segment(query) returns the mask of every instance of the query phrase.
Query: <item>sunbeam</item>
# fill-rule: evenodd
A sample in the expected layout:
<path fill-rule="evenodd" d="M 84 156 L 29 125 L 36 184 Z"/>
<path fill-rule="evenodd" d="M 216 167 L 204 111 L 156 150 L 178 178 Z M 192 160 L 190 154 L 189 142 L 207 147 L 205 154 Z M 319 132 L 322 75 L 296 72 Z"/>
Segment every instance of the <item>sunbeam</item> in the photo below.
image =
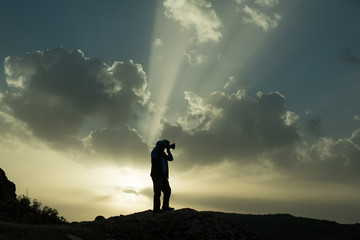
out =
<path fill-rule="evenodd" d="M 164 14 L 163 2 L 159 0 L 156 5 L 158 5 L 155 20 L 152 41 L 153 42 L 149 60 L 149 69 L 148 76 L 149 88 L 152 93 L 152 100 L 157 105 L 157 109 L 156 113 L 150 113 L 144 118 L 145 120 L 140 128 L 143 129 L 143 137 L 149 142 L 153 142 L 158 136 L 160 124 L 160 120 L 164 115 L 175 84 L 178 78 L 179 72 L 183 63 L 185 50 L 191 42 L 191 33 L 184 29 L 180 29 L 176 23 L 167 20 Z M 173 30 L 177 28 L 179 30 Z"/>
<path fill-rule="evenodd" d="M 181 108 L 185 90 L 195 89 L 200 95 L 206 95 L 217 90 L 222 90 L 230 76 L 243 88 L 248 87 L 243 84 L 246 73 L 256 67 L 256 60 L 265 52 L 267 45 L 267 37 L 261 29 L 254 29 L 240 22 L 243 16 L 238 11 L 233 11 L 223 16 L 222 20 L 228 27 L 226 30 L 222 29 L 221 37 L 215 41 L 211 39 L 202 42 L 196 39 L 196 29 L 182 27 L 177 21 L 169 21 L 165 14 L 165 9 L 162 1 L 158 1 L 157 11 L 156 14 L 152 39 L 153 43 L 149 60 L 149 69 L 148 74 L 149 88 L 152 93 L 152 99 L 157 107 L 156 113 L 149 113 L 140 124 L 142 133 L 147 142 L 152 143 L 157 138 L 160 131 L 160 120 L 166 116 L 166 113 L 171 113 L 172 120 L 176 120 L 176 115 L 181 114 Z M 234 2 L 228 2 L 228 8 L 234 7 Z M 173 106 L 177 112 L 168 108 L 169 105 Z"/>

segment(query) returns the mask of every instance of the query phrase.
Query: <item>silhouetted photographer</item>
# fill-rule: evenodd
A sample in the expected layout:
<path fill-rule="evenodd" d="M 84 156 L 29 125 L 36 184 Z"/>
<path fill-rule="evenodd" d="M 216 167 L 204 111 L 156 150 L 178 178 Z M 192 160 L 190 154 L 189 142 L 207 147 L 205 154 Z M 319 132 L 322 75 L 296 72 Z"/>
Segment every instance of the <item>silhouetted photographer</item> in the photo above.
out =
<path fill-rule="evenodd" d="M 173 161 L 173 157 L 171 153 L 170 148 L 175 149 L 175 143 L 171 144 L 168 140 L 164 139 L 157 142 L 154 148 L 151 153 L 151 164 L 152 162 L 151 171 L 151 175 L 153 183 L 154 198 L 153 209 L 154 212 L 157 213 L 174 210 L 174 208 L 169 207 L 169 201 L 171 193 L 171 190 L 168 179 L 169 177 L 169 170 L 168 161 Z M 163 192 L 163 204 L 161 210 L 160 207 L 161 203 L 160 202 L 161 192 Z"/>

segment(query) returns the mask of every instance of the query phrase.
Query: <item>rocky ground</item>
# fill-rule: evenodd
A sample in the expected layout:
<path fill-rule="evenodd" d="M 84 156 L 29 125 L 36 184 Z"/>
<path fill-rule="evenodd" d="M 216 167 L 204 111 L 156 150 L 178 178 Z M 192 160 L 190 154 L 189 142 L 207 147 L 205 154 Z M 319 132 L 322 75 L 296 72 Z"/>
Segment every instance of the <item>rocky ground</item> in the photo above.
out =
<path fill-rule="evenodd" d="M 174 239 L 196 239 L 201 240 L 224 239 L 263 240 L 262 237 L 240 224 L 217 217 L 216 213 L 208 212 L 199 212 L 192 209 L 181 209 L 176 211 L 161 213 L 154 213 L 150 210 L 125 216 L 112 217 L 106 220 L 99 220 L 91 222 L 84 222 L 76 225 L 84 226 L 105 233 L 111 239 L 141 239 L 145 240 L 158 239 L 165 239 L 169 240 Z"/>
<path fill-rule="evenodd" d="M 156 214 L 149 210 L 125 216 L 118 216 L 105 219 L 76 223 L 57 225 L 35 225 L 0 222 L 0 240 L 12 240 L 16 239 L 23 240 L 28 240 L 32 239 L 41 240 L 45 239 L 58 240 L 124 240 L 128 239 L 135 240 L 139 239 L 144 240 L 181 239 L 195 239 L 200 240 L 205 239 L 209 240 L 216 239 L 265 240 L 259 235 L 240 224 L 217 217 L 216 213 L 208 212 L 200 212 L 190 209 L 182 209 L 174 211 Z"/>

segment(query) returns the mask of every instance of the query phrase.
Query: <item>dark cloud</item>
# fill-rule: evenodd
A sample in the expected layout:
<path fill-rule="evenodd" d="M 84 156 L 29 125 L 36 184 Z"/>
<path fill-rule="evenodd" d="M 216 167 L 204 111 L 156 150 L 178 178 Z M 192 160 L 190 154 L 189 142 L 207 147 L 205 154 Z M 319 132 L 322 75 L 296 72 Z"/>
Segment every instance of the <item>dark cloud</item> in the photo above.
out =
<path fill-rule="evenodd" d="M 298 165 L 299 169 L 304 171 L 306 176 L 316 179 L 325 180 L 329 182 L 347 181 L 351 181 L 355 179 L 359 179 L 360 167 L 360 160 L 359 130 L 358 130 L 353 133 L 351 138 L 343 138 L 336 140 L 324 137 L 314 144 L 309 148 L 306 148 L 301 151 L 302 157 Z"/>
<path fill-rule="evenodd" d="M 308 121 L 307 128 L 311 135 L 318 136 L 324 136 L 324 134 L 322 126 L 321 127 L 322 119 L 320 118 L 314 118 L 316 119 L 311 119 Z"/>
<path fill-rule="evenodd" d="M 126 126 L 138 117 L 136 112 L 147 111 L 149 94 L 146 89 L 147 84 L 146 75 L 141 66 L 131 61 L 127 62 L 116 62 L 111 66 L 95 58 L 87 58 L 80 50 L 72 51 L 60 48 L 50 50 L 28 53 L 21 57 L 6 57 L 5 66 L 6 79 L 10 89 L 3 96 L 1 101 L 15 119 L 20 120 L 32 131 L 33 135 L 42 139 L 58 148 L 85 148 L 79 134 L 83 128 L 88 118 L 99 117 L 104 120 L 107 129 L 93 131 L 88 138 L 88 144 L 94 149 L 90 151 L 118 153 L 126 148 L 120 147 L 134 144 L 143 151 L 147 150 L 140 137 Z"/>
<path fill-rule="evenodd" d="M 143 160 L 149 157 L 148 149 L 146 143 L 142 139 L 135 129 L 130 129 L 125 125 L 117 128 L 106 128 L 99 130 L 95 130 L 91 132 L 89 136 L 85 141 L 87 148 L 91 150 L 93 156 L 98 158 L 104 156 L 114 159 L 114 160 L 121 158 L 123 164 L 125 160 L 129 161 L 136 160 Z"/>
<path fill-rule="evenodd" d="M 11 132 L 12 128 L 13 128 L 13 124 L 11 120 L 8 115 L 4 112 L 0 112 L 0 133 L 2 134 L 6 134 L 10 132 Z"/>
<path fill-rule="evenodd" d="M 17 145 L 16 143 L 20 140 L 29 140 L 29 132 L 26 127 L 27 126 L 19 121 L 18 121 L 9 114 L 4 107 L 0 106 L 0 142 L 2 146 L 6 145 L 8 150 L 11 146 L 13 146 Z M 1 95 L 0 98 L 1 100 Z"/>
<path fill-rule="evenodd" d="M 190 106 L 186 117 L 177 124 L 173 125 L 164 122 L 163 131 L 163 136 L 171 136 L 176 142 L 180 148 L 179 158 L 181 158 L 181 164 L 185 167 L 190 167 L 193 165 L 205 165 L 220 162 L 226 159 L 231 161 L 235 161 L 240 163 L 253 162 L 270 159 L 276 164 L 287 165 L 291 159 L 289 156 L 296 145 L 300 138 L 298 127 L 286 120 L 287 113 L 284 108 L 285 100 L 283 96 L 277 92 L 265 94 L 259 94 L 253 97 L 245 93 L 239 92 L 232 95 L 226 95 L 221 92 L 217 92 L 203 99 L 192 93 L 186 96 Z"/>
<path fill-rule="evenodd" d="M 360 170 L 360 160 L 359 130 L 355 131 L 351 138 L 343 138 L 336 140 L 328 138 L 323 138 L 311 145 L 306 142 L 298 121 L 299 115 L 285 110 L 285 98 L 279 93 L 275 92 L 264 94 L 260 93 L 255 96 L 239 91 L 238 93 L 230 95 L 220 92 L 216 92 L 205 98 L 200 97 L 193 93 L 186 93 L 185 97 L 189 103 L 187 115 L 174 124 L 163 122 L 163 130 L 162 135 L 170 138 L 178 144 L 175 152 L 177 168 L 188 169 L 195 165 L 202 166 L 220 163 L 225 160 L 237 164 L 239 171 L 247 164 L 255 164 L 269 170 L 273 169 L 295 177 L 332 181 L 351 181 L 358 177 Z M 322 134 L 321 119 L 313 119 L 309 125 L 309 129 L 318 135 Z"/>
<path fill-rule="evenodd" d="M 59 149 L 79 150 L 94 159 L 112 159 L 124 165 L 133 160 L 139 165 L 148 166 L 149 151 L 148 147 L 139 133 L 130 127 L 140 115 L 149 111 L 149 93 L 146 89 L 146 75 L 140 65 L 131 61 L 127 63 L 117 62 L 110 66 L 97 59 L 86 58 L 81 51 L 69 51 L 58 47 L 57 49 L 28 53 L 22 57 L 8 57 L 5 61 L 6 79 L 10 89 L 1 95 L 0 128 L 2 140 L 6 135 L 19 136 L 34 136 L 41 139 Z M 357 178 L 360 168 L 360 139 L 359 129 L 348 138 L 332 139 L 323 137 L 311 145 L 306 142 L 299 121 L 300 116 L 285 109 L 285 97 L 278 92 L 250 94 L 242 90 L 230 95 L 217 91 L 206 97 L 201 97 L 192 92 L 185 92 L 185 98 L 188 104 L 187 113 L 174 123 L 163 121 L 161 135 L 178 145 L 174 153 L 178 169 L 188 169 L 194 166 L 216 165 L 224 161 L 234 163 L 239 169 L 246 164 L 256 165 L 271 170 L 279 170 L 294 176 L 332 180 Z M 319 136 L 324 136 L 320 118 L 309 120 L 308 131 Z M 95 127 L 87 125 L 89 119 L 100 119 L 103 125 Z"/>

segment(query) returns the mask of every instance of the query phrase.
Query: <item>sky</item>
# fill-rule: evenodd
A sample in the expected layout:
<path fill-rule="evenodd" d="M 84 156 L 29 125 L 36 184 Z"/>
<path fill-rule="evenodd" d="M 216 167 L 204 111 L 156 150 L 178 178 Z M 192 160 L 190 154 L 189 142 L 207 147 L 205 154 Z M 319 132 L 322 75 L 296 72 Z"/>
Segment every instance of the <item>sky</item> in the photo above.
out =
<path fill-rule="evenodd" d="M 151 209 L 153 196 L 150 174 L 150 153 L 157 140 L 164 139 L 175 142 L 174 161 L 170 163 L 171 206 L 177 208 L 259 214 L 288 213 L 297 216 L 325 219 L 345 223 L 360 223 L 360 24 L 360 2 L 356 0 L 291 0 L 173 0 L 41 1 L 4 0 L 0 4 L 0 57 L 2 65 L 0 75 L 0 166 L 16 185 L 18 195 L 26 195 L 56 209 L 69 221 L 93 220 L 98 214 L 107 217 Z"/>

